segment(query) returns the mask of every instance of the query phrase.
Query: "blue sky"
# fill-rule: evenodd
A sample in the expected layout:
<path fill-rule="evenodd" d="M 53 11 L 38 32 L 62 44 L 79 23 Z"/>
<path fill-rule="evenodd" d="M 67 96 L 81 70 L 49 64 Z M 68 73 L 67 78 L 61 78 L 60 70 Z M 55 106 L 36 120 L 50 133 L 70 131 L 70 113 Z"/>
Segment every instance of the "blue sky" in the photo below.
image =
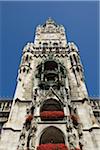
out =
<path fill-rule="evenodd" d="M 31 41 L 32 42 L 34 38 L 35 29 L 38 24 L 43 24 L 46 20 L 48 17 L 52 17 L 58 24 L 63 24 L 66 30 L 66 34 L 68 39 L 68 41 L 74 41 L 77 45 L 79 47 L 81 59 L 84 66 L 85 74 L 85 79 L 89 94 L 92 97 L 100 97 L 99 88 L 99 23 L 98 2 L 88 2 L 83 1 L 71 2 L 66 1 L 60 2 L 40 2 L 36 1 L 38 2 L 0 2 L 0 17 L 1 15 L 0 24 L 0 35 L 1 33 L 0 40 L 0 97 L 7 97 L 12 98 L 15 90 L 17 77 L 18 67 L 20 63 L 22 53 L 22 49 L 26 43 Z"/>

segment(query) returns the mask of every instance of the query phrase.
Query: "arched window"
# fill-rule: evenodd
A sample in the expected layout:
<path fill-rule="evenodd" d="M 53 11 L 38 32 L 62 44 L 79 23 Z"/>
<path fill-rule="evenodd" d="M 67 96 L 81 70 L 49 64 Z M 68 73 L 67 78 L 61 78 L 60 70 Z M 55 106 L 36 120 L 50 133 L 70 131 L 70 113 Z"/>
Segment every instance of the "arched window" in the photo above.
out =
<path fill-rule="evenodd" d="M 56 43 L 53 43 L 54 48 L 55 47 L 58 47 L 58 43 L 54 42 Z"/>
<path fill-rule="evenodd" d="M 42 134 L 40 138 L 40 144 L 45 144 L 52 143 L 56 144 L 59 143 L 57 144 L 63 143 L 64 144 L 65 143 L 64 136 L 63 132 L 59 129 L 55 127 L 51 126 L 47 128 L 46 128 Z"/>
<path fill-rule="evenodd" d="M 40 112 L 45 111 L 62 111 L 63 109 L 62 108 L 62 104 L 58 101 L 54 99 L 49 99 L 45 101 L 42 106 L 40 110 Z"/>
<path fill-rule="evenodd" d="M 59 53 L 58 43 L 54 42 L 56 43 L 53 43 L 54 48 L 56 48 L 56 52 Z"/>
<path fill-rule="evenodd" d="M 46 48 L 48 47 L 48 43 L 43 43 L 43 47 Z"/>

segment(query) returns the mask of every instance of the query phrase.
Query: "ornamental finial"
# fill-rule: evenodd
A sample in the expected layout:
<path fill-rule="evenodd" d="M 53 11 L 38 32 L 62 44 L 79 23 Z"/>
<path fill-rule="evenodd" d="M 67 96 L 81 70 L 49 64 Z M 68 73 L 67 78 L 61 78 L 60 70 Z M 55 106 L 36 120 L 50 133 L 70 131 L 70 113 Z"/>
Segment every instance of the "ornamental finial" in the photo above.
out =
<path fill-rule="evenodd" d="M 46 24 L 54 24 L 55 23 L 53 19 L 52 19 L 50 16 L 46 22 Z"/>

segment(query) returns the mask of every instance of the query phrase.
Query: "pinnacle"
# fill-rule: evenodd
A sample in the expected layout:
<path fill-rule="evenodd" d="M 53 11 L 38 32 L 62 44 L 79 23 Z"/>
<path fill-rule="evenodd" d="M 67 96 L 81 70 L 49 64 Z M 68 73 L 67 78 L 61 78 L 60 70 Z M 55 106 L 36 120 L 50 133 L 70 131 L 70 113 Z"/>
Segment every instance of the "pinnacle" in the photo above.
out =
<path fill-rule="evenodd" d="M 56 22 L 50 17 L 49 17 L 46 22 L 46 24 L 54 24 Z"/>

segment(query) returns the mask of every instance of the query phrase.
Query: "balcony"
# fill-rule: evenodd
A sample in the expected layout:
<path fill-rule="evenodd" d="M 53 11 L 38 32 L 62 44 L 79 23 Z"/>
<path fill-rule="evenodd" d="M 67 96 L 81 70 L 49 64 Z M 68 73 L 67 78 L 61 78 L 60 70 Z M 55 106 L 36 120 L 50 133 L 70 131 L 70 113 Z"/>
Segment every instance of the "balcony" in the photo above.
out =
<path fill-rule="evenodd" d="M 44 111 L 40 113 L 41 120 L 44 121 L 54 121 L 63 120 L 64 116 L 64 112 L 62 111 Z"/>
<path fill-rule="evenodd" d="M 53 144 L 50 143 L 46 144 L 42 144 L 37 147 L 37 150 L 68 150 L 68 147 L 64 144 L 63 143 L 57 144 Z"/>

